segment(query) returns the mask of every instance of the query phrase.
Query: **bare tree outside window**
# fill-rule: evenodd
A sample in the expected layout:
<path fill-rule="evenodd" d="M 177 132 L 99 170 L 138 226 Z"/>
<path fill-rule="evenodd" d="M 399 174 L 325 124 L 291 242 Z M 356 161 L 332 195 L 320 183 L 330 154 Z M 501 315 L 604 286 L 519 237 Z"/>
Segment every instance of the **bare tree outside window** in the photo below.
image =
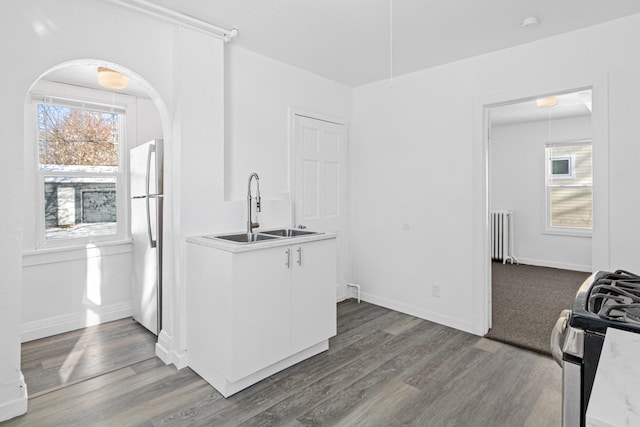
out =
<path fill-rule="evenodd" d="M 51 104 L 41 103 L 38 107 L 38 161 L 43 181 L 45 202 L 44 213 L 46 240 L 55 240 L 116 234 L 116 174 L 118 169 L 121 126 L 119 114 Z"/>
<path fill-rule="evenodd" d="M 38 104 L 39 128 L 39 161 L 41 165 L 110 166 L 118 166 L 119 133 L 118 114 L 76 109 L 49 104 Z"/>

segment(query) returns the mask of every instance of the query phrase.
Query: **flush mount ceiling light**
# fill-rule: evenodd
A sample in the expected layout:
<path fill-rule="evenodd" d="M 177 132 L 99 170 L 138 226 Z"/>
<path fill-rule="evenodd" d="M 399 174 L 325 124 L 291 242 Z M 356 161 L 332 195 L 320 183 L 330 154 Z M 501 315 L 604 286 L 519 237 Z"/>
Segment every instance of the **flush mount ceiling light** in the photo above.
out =
<path fill-rule="evenodd" d="M 532 17 L 528 17 L 522 20 L 522 27 L 527 28 L 536 28 L 540 25 L 540 21 L 537 17 L 533 16 Z"/>
<path fill-rule="evenodd" d="M 555 96 L 551 96 L 553 97 L 541 98 L 536 100 L 536 105 L 539 107 L 552 107 L 558 104 L 558 98 Z"/>
<path fill-rule="evenodd" d="M 127 77 L 122 74 L 118 72 L 105 67 L 99 67 L 97 77 L 98 83 L 103 87 L 110 89 L 123 89 L 127 87 L 128 83 Z"/>

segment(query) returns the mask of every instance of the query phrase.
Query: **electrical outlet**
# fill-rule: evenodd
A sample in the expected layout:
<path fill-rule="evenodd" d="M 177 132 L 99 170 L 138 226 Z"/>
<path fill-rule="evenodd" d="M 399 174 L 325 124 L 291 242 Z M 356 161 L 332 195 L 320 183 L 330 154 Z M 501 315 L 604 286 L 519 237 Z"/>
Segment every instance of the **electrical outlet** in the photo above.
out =
<path fill-rule="evenodd" d="M 440 297 L 440 285 L 438 284 L 433 284 L 432 287 L 432 295 L 435 297 Z"/>

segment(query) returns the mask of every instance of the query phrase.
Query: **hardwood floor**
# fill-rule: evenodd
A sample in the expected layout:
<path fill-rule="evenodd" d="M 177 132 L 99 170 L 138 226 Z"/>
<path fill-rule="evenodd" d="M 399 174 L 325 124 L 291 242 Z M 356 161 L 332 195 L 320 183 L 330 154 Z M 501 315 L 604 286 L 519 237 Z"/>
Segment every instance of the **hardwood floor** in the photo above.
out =
<path fill-rule="evenodd" d="M 29 397 L 33 398 L 52 391 L 90 378 L 133 365 L 148 359 L 155 357 L 155 337 L 138 324 L 129 318 L 29 342 L 22 345 L 21 364 L 23 373 L 28 384 Z"/>
<path fill-rule="evenodd" d="M 226 399 L 188 368 L 177 370 L 154 357 L 154 337 L 129 319 L 23 344 L 23 369 L 29 390 L 29 412 L 24 416 L 5 422 L 2 426 L 354 426 L 561 426 L 561 370 L 551 358 L 449 328 L 370 304 L 349 300 L 338 305 L 338 335 L 332 339 L 328 351 L 296 365 Z"/>

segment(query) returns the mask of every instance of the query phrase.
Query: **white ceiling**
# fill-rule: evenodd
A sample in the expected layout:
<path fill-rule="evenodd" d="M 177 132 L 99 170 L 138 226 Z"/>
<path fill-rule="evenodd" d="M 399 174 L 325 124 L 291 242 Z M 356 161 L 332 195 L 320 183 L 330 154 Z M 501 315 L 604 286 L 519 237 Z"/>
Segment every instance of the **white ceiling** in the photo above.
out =
<path fill-rule="evenodd" d="M 237 28 L 240 32 L 230 43 L 353 87 L 388 78 L 390 74 L 390 5 L 393 5 L 393 70 L 395 76 L 560 34 L 640 12 L 640 0 L 349 0 L 145 0 L 151 3 L 227 28 Z M 50 73 L 45 79 L 96 88 L 96 68 L 73 66 Z M 495 111 L 499 124 L 501 114 L 525 115 L 525 110 L 534 115 L 542 113 L 529 105 Z M 133 80 L 123 93 L 146 97 L 146 91 Z M 538 28 L 523 28 L 522 19 L 536 15 L 542 23 Z M 562 114 L 563 104 L 558 104 L 553 114 Z M 583 105 L 580 113 L 575 110 L 570 114 L 586 114 Z"/>
<path fill-rule="evenodd" d="M 492 107 L 490 112 L 491 126 L 501 126 L 527 122 L 555 120 L 565 118 L 591 115 L 592 107 L 592 95 L 591 90 L 577 91 L 579 92 L 565 93 L 556 95 L 557 101 L 557 105 L 550 107 L 538 107 L 536 103 L 536 99 L 532 99 L 510 104 Z"/>
<path fill-rule="evenodd" d="M 396 75 L 403 74 L 560 34 L 640 12 L 640 1 L 635 0 L 274 0 L 147 0 L 150 2 L 222 27 L 239 29 L 239 35 L 231 42 L 248 49 L 353 87 L 387 78 L 390 72 L 389 26 L 390 2 L 393 6 L 393 68 Z M 538 28 L 522 28 L 522 19 L 536 15 L 542 23 Z"/>

